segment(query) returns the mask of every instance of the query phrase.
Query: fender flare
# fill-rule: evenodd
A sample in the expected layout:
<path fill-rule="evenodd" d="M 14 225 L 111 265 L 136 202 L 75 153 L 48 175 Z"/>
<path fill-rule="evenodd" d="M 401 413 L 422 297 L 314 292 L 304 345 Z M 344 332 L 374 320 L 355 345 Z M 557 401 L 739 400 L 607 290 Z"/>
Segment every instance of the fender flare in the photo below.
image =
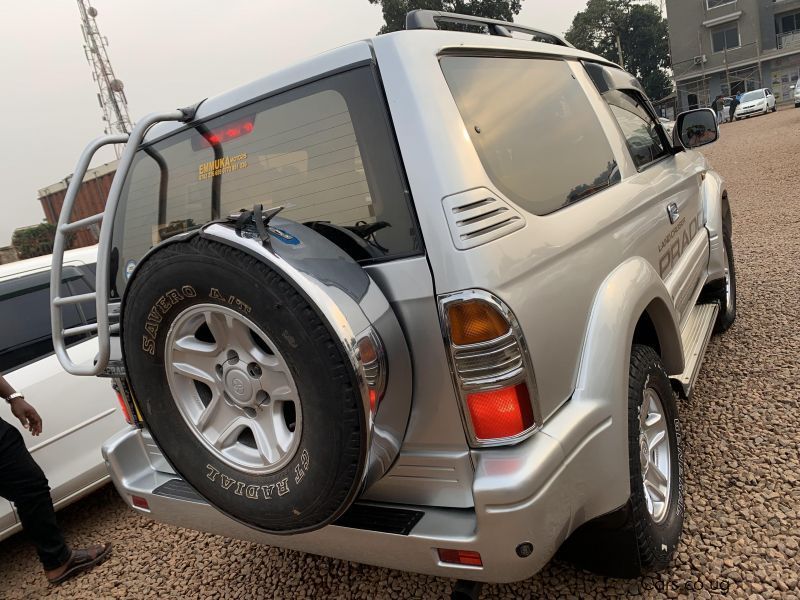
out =
<path fill-rule="evenodd" d="M 608 275 L 601 285 L 596 295 L 591 312 L 579 368 L 576 391 L 592 389 L 594 395 L 610 398 L 616 397 L 609 383 L 613 378 L 607 375 L 617 372 L 627 379 L 627 367 L 630 360 L 630 347 L 636 325 L 642 314 L 647 313 L 653 322 L 658 336 L 662 359 L 669 374 L 681 373 L 684 368 L 683 350 L 678 323 L 672 300 L 662 280 L 650 263 L 641 257 L 634 257 L 624 262 Z M 638 294 L 629 294 L 630 290 L 637 290 Z M 598 384 L 604 388 L 598 391 Z"/>
<path fill-rule="evenodd" d="M 706 227 L 709 233 L 709 251 L 708 282 L 714 281 L 724 278 L 725 263 L 723 253 L 722 235 L 727 225 L 730 234 L 731 221 L 730 208 L 723 178 L 715 172 L 710 170 L 706 172 L 702 187 L 703 205 Z"/>
<path fill-rule="evenodd" d="M 594 300 L 584 342 L 575 390 L 571 399 L 562 409 L 564 417 L 559 424 L 545 423 L 544 431 L 561 443 L 565 453 L 577 453 L 578 449 L 589 443 L 593 444 L 593 452 L 583 458 L 582 472 L 602 473 L 602 477 L 581 480 L 581 493 L 574 495 L 572 529 L 591 519 L 619 508 L 628 500 L 630 493 L 627 428 L 628 418 L 628 381 L 631 346 L 636 325 L 643 313 L 647 313 L 655 326 L 664 362 L 669 373 L 680 373 L 684 367 L 682 344 L 672 301 L 664 284 L 651 264 L 642 257 L 634 257 L 622 263 L 608 275 L 599 288 Z"/>

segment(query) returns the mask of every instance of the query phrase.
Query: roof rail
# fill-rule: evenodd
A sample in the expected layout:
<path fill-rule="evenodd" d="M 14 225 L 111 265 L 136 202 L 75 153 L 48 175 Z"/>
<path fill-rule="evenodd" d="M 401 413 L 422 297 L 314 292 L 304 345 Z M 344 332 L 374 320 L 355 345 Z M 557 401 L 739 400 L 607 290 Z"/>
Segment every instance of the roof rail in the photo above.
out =
<path fill-rule="evenodd" d="M 568 47 L 574 47 L 561 37 L 554 34 L 510 22 L 474 16 L 430 10 L 413 10 L 406 14 L 406 30 L 415 30 L 419 29 L 434 30 L 439 29 L 438 22 L 444 22 L 468 25 L 476 25 L 486 27 L 490 35 L 512 38 L 512 31 L 532 35 L 533 40 Z"/>

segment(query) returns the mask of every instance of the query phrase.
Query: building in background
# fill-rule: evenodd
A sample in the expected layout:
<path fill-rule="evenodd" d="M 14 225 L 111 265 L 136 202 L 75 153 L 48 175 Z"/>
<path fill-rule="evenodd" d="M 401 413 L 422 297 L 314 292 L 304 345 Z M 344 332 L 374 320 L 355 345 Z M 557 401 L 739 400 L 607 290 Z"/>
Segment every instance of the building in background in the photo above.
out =
<path fill-rule="evenodd" d="M 92 169 L 88 170 L 75 202 L 71 220 L 74 221 L 103 212 L 108 194 L 117 166 L 117 160 Z M 61 181 L 39 190 L 38 197 L 48 222 L 57 225 L 71 176 Z M 97 244 L 99 240 L 100 222 L 85 229 L 80 230 L 74 233 L 69 248 L 77 248 Z"/>
<path fill-rule="evenodd" d="M 778 102 L 793 102 L 793 89 L 800 77 L 800 0 L 666 0 L 673 68 L 679 110 L 708 106 L 717 95 L 729 96 L 741 92 L 766 87 L 772 90 Z"/>

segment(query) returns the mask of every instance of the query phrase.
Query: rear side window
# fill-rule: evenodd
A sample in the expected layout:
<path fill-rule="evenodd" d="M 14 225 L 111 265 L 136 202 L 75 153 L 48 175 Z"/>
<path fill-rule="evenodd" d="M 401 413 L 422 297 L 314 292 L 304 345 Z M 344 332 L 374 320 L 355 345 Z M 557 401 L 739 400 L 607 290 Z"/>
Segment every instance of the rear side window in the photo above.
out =
<path fill-rule="evenodd" d="M 473 143 L 489 176 L 497 187 L 514 202 L 532 214 L 545 215 L 583 199 L 618 182 L 620 178 L 613 152 L 587 97 L 565 61 L 535 58 L 444 56 L 440 60 L 443 72 Z"/>
<path fill-rule="evenodd" d="M 50 272 L 46 271 L 0 282 L 0 373 L 5 373 L 52 354 L 53 348 L 51 337 L 50 304 Z M 93 291 L 83 274 L 78 268 L 68 267 L 63 270 L 62 296 Z M 90 313 L 86 314 L 82 308 L 87 305 L 67 305 L 62 308 L 64 328 L 69 328 L 95 321 L 94 308 L 89 308 Z M 72 344 L 86 339 L 89 335 L 68 337 L 67 343 Z"/>
<path fill-rule="evenodd" d="M 120 268 L 139 260 L 149 248 L 172 235 L 260 203 L 266 208 L 284 206 L 280 216 L 330 231 L 329 223 L 340 228 L 335 234 L 347 237 L 353 234 L 365 240 L 369 259 L 385 259 L 416 253 L 422 249 L 380 91 L 370 67 L 360 67 L 267 98 L 185 130 L 141 150 L 124 187 L 114 237 Z M 118 269 L 117 290 L 124 288 L 123 268 Z"/>

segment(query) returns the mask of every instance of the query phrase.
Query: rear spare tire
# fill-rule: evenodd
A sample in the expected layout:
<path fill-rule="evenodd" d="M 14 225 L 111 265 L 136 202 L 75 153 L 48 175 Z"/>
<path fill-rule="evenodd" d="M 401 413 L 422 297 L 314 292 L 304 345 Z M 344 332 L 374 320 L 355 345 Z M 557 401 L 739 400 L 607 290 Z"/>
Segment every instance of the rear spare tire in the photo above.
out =
<path fill-rule="evenodd" d="M 122 340 L 128 377 L 150 432 L 176 471 L 219 510 L 246 524 L 270 533 L 287 534 L 314 530 L 332 522 L 347 509 L 360 489 L 367 455 L 367 427 L 357 375 L 343 347 L 312 304 L 287 278 L 260 260 L 223 244 L 196 237 L 160 247 L 143 260 L 127 287 L 123 305 Z"/>

